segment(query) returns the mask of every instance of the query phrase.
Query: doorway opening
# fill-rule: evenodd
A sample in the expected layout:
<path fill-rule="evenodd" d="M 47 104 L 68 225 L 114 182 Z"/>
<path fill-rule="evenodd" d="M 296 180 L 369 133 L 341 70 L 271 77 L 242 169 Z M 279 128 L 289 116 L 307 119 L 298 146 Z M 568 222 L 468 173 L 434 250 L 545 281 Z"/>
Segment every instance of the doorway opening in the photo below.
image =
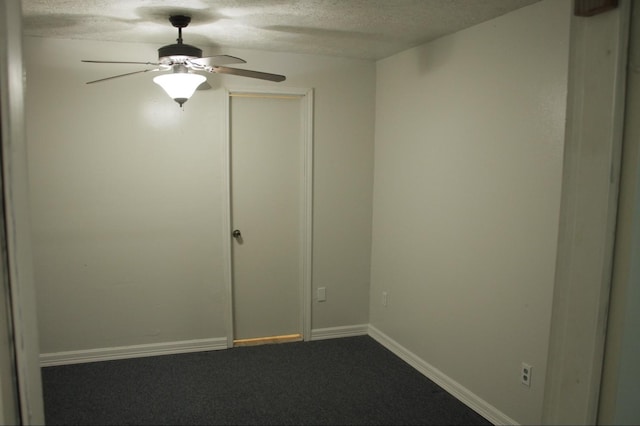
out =
<path fill-rule="evenodd" d="M 307 340 L 310 336 L 311 290 L 312 202 L 312 181 L 313 151 L 312 147 L 313 93 L 311 89 L 296 89 L 250 88 L 228 90 L 226 98 L 226 135 L 224 172 L 226 177 L 225 188 L 227 203 L 224 233 L 229 236 L 225 241 L 227 293 L 227 347 L 244 346 Z"/>

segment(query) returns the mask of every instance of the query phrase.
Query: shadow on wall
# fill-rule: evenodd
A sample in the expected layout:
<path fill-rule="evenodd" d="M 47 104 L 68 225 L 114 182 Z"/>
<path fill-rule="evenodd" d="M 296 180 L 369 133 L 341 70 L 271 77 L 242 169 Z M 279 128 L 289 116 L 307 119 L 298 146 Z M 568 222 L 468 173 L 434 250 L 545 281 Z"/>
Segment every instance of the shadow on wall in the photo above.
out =
<path fill-rule="evenodd" d="M 447 63 L 452 54 L 455 49 L 455 39 L 451 37 L 446 37 L 435 43 L 428 43 L 416 48 L 417 55 L 414 55 L 416 62 L 416 67 L 418 71 L 418 75 L 423 75 L 431 72 L 442 66 L 443 64 Z"/>

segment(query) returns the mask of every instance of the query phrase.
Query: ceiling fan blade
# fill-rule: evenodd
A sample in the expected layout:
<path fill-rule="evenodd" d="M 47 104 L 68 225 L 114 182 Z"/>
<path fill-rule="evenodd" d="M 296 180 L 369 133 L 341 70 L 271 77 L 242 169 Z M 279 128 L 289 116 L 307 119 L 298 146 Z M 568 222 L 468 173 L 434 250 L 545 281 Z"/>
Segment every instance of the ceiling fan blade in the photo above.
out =
<path fill-rule="evenodd" d="M 142 62 L 122 61 L 112 61 L 92 60 L 81 60 L 81 62 L 94 63 L 100 63 L 121 64 L 131 64 L 152 65 L 160 65 L 159 63 L 155 62 Z"/>
<path fill-rule="evenodd" d="M 87 82 L 86 84 L 90 84 L 104 81 L 122 77 L 131 75 L 141 73 L 152 71 L 159 71 L 159 69 L 147 69 L 143 70 L 127 73 L 113 76 Z"/>
<path fill-rule="evenodd" d="M 232 56 L 226 55 L 217 55 L 213 56 L 205 57 L 195 59 L 191 59 L 190 62 L 200 65 L 205 66 L 215 66 L 233 64 L 246 63 L 246 61 L 240 58 Z"/>
<path fill-rule="evenodd" d="M 239 76 L 248 77 L 278 82 L 284 81 L 286 77 L 282 75 L 268 73 L 257 71 L 225 67 L 217 66 L 212 67 L 212 71 L 218 73 L 235 75 Z"/>
<path fill-rule="evenodd" d="M 206 81 L 205 81 L 198 86 L 196 90 L 208 90 L 212 88 L 212 86 Z"/>

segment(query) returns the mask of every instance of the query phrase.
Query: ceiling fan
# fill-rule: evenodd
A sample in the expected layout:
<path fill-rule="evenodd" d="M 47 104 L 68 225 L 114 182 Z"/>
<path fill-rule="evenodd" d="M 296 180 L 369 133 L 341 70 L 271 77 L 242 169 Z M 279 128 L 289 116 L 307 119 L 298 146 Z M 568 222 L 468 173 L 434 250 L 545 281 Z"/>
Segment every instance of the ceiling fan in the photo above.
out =
<path fill-rule="evenodd" d="M 87 82 L 87 85 L 136 74 L 147 72 L 170 71 L 153 78 L 154 82 L 159 85 L 181 106 L 192 96 L 195 91 L 206 79 L 204 75 L 193 73 L 197 71 L 234 75 L 278 82 L 284 81 L 286 77 L 282 75 L 244 69 L 231 68 L 224 65 L 246 63 L 243 59 L 227 55 L 221 55 L 202 57 L 202 50 L 194 46 L 182 42 L 182 28 L 187 27 L 191 20 L 190 16 L 174 15 L 168 18 L 172 25 L 178 29 L 178 36 L 177 43 L 160 47 L 158 51 L 158 62 L 150 62 L 112 61 L 92 60 L 82 60 L 82 62 L 97 63 L 128 64 L 153 65 L 158 67 L 126 73 Z"/>

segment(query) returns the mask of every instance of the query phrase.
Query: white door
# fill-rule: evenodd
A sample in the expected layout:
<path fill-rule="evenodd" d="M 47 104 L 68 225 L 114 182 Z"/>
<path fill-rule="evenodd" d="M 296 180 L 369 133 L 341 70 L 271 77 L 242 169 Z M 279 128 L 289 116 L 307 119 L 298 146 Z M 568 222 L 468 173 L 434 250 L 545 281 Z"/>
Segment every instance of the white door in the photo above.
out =
<path fill-rule="evenodd" d="M 305 104 L 303 96 L 256 94 L 244 93 L 240 95 L 231 94 L 229 101 L 230 130 L 231 226 L 234 236 L 232 240 L 232 266 L 233 334 L 235 344 L 268 340 L 300 340 L 303 336 L 303 305 L 305 246 L 305 168 L 304 117 L 302 113 Z"/>

